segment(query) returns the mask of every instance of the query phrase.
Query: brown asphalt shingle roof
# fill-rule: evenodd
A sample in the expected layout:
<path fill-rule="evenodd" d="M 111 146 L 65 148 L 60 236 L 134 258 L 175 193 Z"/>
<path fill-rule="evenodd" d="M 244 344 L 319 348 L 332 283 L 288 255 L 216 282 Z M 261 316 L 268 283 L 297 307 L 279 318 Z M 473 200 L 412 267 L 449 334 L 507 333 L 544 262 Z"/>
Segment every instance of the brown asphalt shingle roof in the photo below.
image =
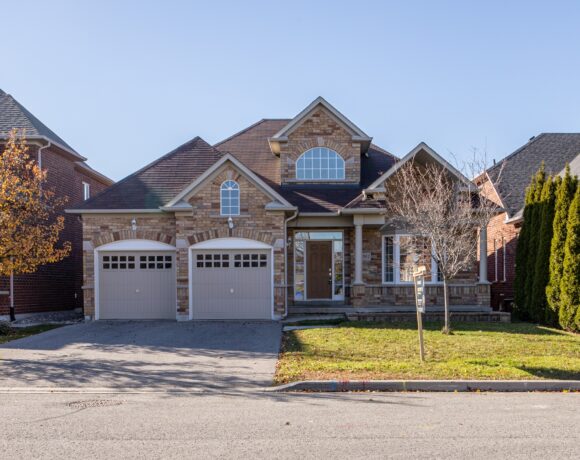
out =
<path fill-rule="evenodd" d="M 219 159 L 223 155 L 198 136 L 189 141 L 150 164 L 113 185 L 104 191 L 83 203 L 78 209 L 155 209 L 164 205 L 175 196 Z"/>
<path fill-rule="evenodd" d="M 264 119 L 211 147 L 199 136 L 119 182 L 100 194 L 85 202 L 79 209 L 155 209 L 166 204 L 226 153 L 231 153 L 292 204 L 299 207 L 301 212 L 335 212 L 349 203 L 361 194 L 362 190 L 392 166 L 396 160 L 393 155 L 374 145 L 369 148 L 368 155 L 362 157 L 361 176 L 361 185 L 314 184 L 281 186 L 280 181 L 280 158 L 271 152 L 268 139 L 285 126 L 291 120 L 285 119 Z"/>
<path fill-rule="evenodd" d="M 566 164 L 572 162 L 580 153 L 580 133 L 542 133 L 487 170 L 489 176 L 508 211 L 510 217 L 524 206 L 525 196 L 525 191 L 533 176 L 544 162 L 546 174 L 558 175 L 564 168 Z"/>

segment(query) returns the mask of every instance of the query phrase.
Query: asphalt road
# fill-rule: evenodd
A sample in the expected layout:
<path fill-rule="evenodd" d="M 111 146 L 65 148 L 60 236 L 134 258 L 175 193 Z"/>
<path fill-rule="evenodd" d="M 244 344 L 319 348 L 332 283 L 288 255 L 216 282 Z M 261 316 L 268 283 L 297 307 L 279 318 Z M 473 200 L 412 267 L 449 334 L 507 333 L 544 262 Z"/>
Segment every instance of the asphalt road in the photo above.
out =
<path fill-rule="evenodd" d="M 278 394 L 250 391 L 226 394 L 217 392 L 181 394 L 0 394 L 0 457 L 13 459 L 36 458 L 128 459 L 139 458 L 367 458 L 457 458 L 463 459 L 536 458 L 541 459 L 580 458 L 580 394 L 490 394 L 367 393 L 361 394 Z"/>

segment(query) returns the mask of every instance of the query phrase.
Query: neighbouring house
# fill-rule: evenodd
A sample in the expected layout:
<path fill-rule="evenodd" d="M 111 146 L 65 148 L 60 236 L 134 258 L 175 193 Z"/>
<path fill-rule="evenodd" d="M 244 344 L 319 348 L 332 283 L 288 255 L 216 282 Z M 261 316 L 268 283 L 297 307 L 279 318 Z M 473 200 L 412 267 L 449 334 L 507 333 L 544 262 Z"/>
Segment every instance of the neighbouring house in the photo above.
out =
<path fill-rule="evenodd" d="M 51 130 L 10 95 L 0 90 L 0 152 L 13 127 L 26 135 L 30 156 L 37 161 L 43 170 L 47 171 L 47 186 L 53 189 L 58 196 L 68 198 L 67 206 L 75 206 L 92 195 L 97 194 L 113 183 L 111 180 L 93 169 L 86 162 L 86 158 L 82 156 Z M 77 216 L 65 214 L 65 227 L 62 233 L 62 241 L 71 241 L 72 249 L 70 256 L 58 263 L 41 266 L 36 273 L 14 276 L 14 305 L 17 316 L 34 313 L 82 308 L 83 304 L 82 283 L 82 224 Z M 9 314 L 9 279 L 0 277 L 0 318 Z"/>
<path fill-rule="evenodd" d="M 497 163 L 476 179 L 477 184 L 482 188 L 484 195 L 502 207 L 504 211 L 493 218 L 487 229 L 487 239 L 488 279 L 491 284 L 491 304 L 494 309 L 509 310 L 514 299 L 515 266 L 517 241 L 523 219 L 526 189 L 543 162 L 547 174 L 557 175 L 563 173 L 566 164 L 571 164 L 572 174 L 578 174 L 580 167 L 580 133 L 543 133 L 532 138 L 524 145 Z"/>
<path fill-rule="evenodd" d="M 401 160 L 371 142 L 372 138 L 321 97 L 316 99 L 293 119 L 264 119 L 212 146 L 198 136 L 68 212 L 82 215 L 83 231 L 85 312 L 87 319 L 277 319 L 289 313 L 317 306 L 379 308 L 396 311 L 414 305 L 412 278 L 413 257 L 409 249 L 413 236 L 385 225 L 383 202 L 388 179 L 405 161 L 434 162 L 449 168 L 448 163 L 423 142 Z M 472 270 L 465 271 L 450 287 L 452 308 L 471 308 L 477 311 L 489 311 L 489 284 L 478 276 L 481 267 L 475 262 Z M 443 288 L 437 276 L 437 264 L 428 266 L 427 306 L 443 306 Z M 425 260 L 431 260 L 430 245 L 425 245 Z M 460 175 L 453 167 L 450 173 Z"/>

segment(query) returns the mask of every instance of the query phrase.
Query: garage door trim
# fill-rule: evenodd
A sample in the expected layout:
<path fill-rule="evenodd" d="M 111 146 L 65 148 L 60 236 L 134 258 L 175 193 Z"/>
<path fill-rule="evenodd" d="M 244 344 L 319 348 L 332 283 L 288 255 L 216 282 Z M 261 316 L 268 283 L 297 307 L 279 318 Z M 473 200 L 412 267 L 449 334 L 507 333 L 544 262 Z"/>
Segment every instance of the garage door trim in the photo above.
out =
<path fill-rule="evenodd" d="M 262 242 L 250 239 L 230 237 L 228 238 L 216 238 L 197 243 L 189 247 L 188 256 L 189 261 L 188 265 L 189 277 L 188 287 L 189 295 L 189 319 L 193 321 L 193 295 L 192 290 L 194 250 L 250 250 L 254 249 L 261 250 L 270 250 L 270 269 L 271 291 L 270 295 L 271 315 L 271 319 L 275 321 L 274 302 L 274 247 Z"/>
<path fill-rule="evenodd" d="M 94 300 L 95 304 L 94 319 L 99 321 L 100 315 L 99 295 L 100 281 L 99 279 L 100 267 L 99 263 L 100 259 L 100 252 L 115 252 L 138 251 L 162 251 L 166 252 L 171 251 L 176 251 L 175 247 L 171 245 L 157 241 L 137 239 L 130 239 L 126 240 L 122 240 L 102 245 L 94 249 Z M 176 320 L 177 318 L 177 308 L 176 310 Z M 176 292 L 177 290 L 177 282 L 176 284 Z M 177 291 L 175 295 L 177 299 Z"/>

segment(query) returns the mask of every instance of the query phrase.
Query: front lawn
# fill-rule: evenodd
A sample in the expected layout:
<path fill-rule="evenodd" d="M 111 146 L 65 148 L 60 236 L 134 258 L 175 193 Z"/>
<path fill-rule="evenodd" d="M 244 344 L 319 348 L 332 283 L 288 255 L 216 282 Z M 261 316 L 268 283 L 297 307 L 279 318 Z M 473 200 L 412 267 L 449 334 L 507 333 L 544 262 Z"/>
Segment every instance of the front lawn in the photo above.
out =
<path fill-rule="evenodd" d="M 427 322 L 425 332 L 426 362 L 422 364 L 419 359 L 417 330 L 415 323 L 380 323 L 346 322 L 335 328 L 300 330 L 285 333 L 275 380 L 277 384 L 300 380 L 321 379 L 353 380 L 396 379 L 580 379 L 580 336 L 528 323 L 453 323 L 454 334 L 447 336 L 440 332 L 441 324 Z"/>
<path fill-rule="evenodd" d="M 0 335 L 0 344 L 2 344 L 14 340 L 26 337 L 44 332 L 61 326 L 48 324 L 46 325 L 42 325 L 34 326 L 23 328 L 14 328 L 6 335 Z"/>

